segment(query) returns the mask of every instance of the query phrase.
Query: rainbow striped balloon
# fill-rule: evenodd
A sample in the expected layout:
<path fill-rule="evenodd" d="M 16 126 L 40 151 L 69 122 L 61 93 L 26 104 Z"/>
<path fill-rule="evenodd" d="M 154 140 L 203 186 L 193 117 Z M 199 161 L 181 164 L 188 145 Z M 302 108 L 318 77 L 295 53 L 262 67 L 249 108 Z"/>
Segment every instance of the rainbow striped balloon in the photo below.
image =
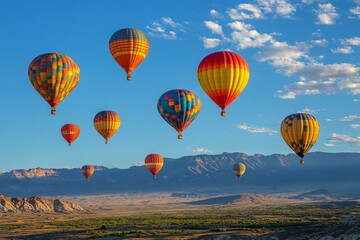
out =
<path fill-rule="evenodd" d="M 56 106 L 70 94 L 74 89 L 77 85 L 80 79 L 80 69 L 74 60 L 67 56 L 60 53 L 47 53 L 38 56 L 34 59 L 33 59 L 28 68 L 28 77 L 31 83 L 35 89 L 48 103 L 52 108 L 51 114 L 56 115 Z"/>
<path fill-rule="evenodd" d="M 222 110 L 221 115 L 226 116 L 225 108 L 229 105 L 239 96 L 246 86 L 250 75 L 250 71 L 247 62 L 239 54 L 228 51 L 220 51 L 208 55 L 200 62 L 197 73 L 199 82 L 201 86 L 206 93 Z"/>
<path fill-rule="evenodd" d="M 127 28 L 116 31 L 111 37 L 109 43 L 109 48 L 112 55 L 116 62 L 124 69 L 127 74 L 127 80 L 131 80 L 131 75 L 134 69 L 144 60 L 148 53 L 150 47 L 149 42 L 145 34 L 141 31 L 137 29 L 130 28 Z"/>
<path fill-rule="evenodd" d="M 109 139 L 115 134 L 120 127 L 121 123 L 121 120 L 119 116 L 116 112 L 112 111 L 102 111 L 98 113 L 97 113 L 93 121 L 95 129 L 104 137 L 106 141 L 105 143 L 107 144 Z"/>
<path fill-rule="evenodd" d="M 94 174 L 95 170 L 95 168 L 91 165 L 84 165 L 81 169 L 81 171 L 85 177 L 87 179 L 88 179 Z"/>
<path fill-rule="evenodd" d="M 184 89 L 176 89 L 168 91 L 161 95 L 158 101 L 157 106 L 159 113 L 163 119 L 175 129 L 179 133 L 177 138 L 182 139 L 182 133 L 192 122 L 196 118 L 200 111 L 201 107 L 200 99 L 192 92 L 188 90 Z"/>

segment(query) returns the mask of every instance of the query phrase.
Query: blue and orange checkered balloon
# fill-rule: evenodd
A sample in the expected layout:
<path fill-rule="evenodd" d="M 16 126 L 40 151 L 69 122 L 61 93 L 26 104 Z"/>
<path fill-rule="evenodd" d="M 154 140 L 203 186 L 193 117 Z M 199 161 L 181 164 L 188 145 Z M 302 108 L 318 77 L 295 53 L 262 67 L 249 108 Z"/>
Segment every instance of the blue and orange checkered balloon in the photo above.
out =
<path fill-rule="evenodd" d="M 162 94 L 158 101 L 157 106 L 160 116 L 178 132 L 178 138 L 182 140 L 182 133 L 192 122 L 196 118 L 200 111 L 201 107 L 200 99 L 192 92 L 188 90 L 184 89 L 175 89 L 166 92 Z"/>

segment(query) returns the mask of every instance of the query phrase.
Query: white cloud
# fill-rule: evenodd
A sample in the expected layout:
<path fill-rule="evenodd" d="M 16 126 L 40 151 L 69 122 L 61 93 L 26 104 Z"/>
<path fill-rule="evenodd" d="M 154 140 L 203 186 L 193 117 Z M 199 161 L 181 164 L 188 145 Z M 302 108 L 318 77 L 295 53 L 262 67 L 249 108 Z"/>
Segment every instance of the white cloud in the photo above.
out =
<path fill-rule="evenodd" d="M 327 147 L 334 147 L 334 144 L 330 143 L 325 143 L 323 144 Z"/>
<path fill-rule="evenodd" d="M 343 46 L 345 47 L 340 47 L 336 49 L 331 49 L 332 54 L 333 53 L 340 54 L 349 54 L 354 52 L 352 48 L 353 47 L 347 46 Z"/>
<path fill-rule="evenodd" d="M 360 6 L 356 6 L 358 7 L 351 8 L 349 11 L 350 13 L 356 16 L 360 19 Z"/>
<path fill-rule="evenodd" d="M 285 0 L 257 0 L 258 3 L 261 9 L 268 13 L 275 13 L 280 16 L 286 18 L 290 18 L 296 10 L 296 8 Z"/>
<path fill-rule="evenodd" d="M 247 131 L 251 133 L 269 133 L 270 136 L 273 133 L 277 133 L 277 131 L 269 129 L 270 128 L 259 127 L 255 127 L 249 126 L 245 124 L 238 124 L 236 127 L 241 130 L 243 130 Z"/>
<path fill-rule="evenodd" d="M 360 116 L 354 115 L 350 115 L 345 117 L 344 117 L 339 120 L 341 121 L 360 121 Z"/>
<path fill-rule="evenodd" d="M 354 129 L 360 129 L 360 124 L 350 124 L 350 127 Z"/>
<path fill-rule="evenodd" d="M 305 107 L 305 108 L 299 111 L 300 112 L 311 114 L 315 114 L 317 111 L 318 110 L 313 110 L 307 107 Z"/>
<path fill-rule="evenodd" d="M 333 118 L 331 117 L 323 119 L 328 122 L 332 122 L 333 120 Z"/>
<path fill-rule="evenodd" d="M 319 21 L 318 24 L 330 25 L 335 23 L 335 21 L 339 16 L 336 11 L 336 8 L 330 3 L 326 3 L 328 4 L 318 4 L 318 8 L 319 8 L 317 12 L 318 13 L 318 17 L 317 15 Z"/>
<path fill-rule="evenodd" d="M 177 31 L 186 32 L 185 28 L 182 24 L 175 22 L 169 17 L 164 17 L 159 20 L 153 22 L 150 26 L 146 26 L 146 28 L 150 30 L 149 35 L 153 37 L 161 38 L 169 40 L 174 40 L 178 39 L 177 35 Z"/>
<path fill-rule="evenodd" d="M 352 37 L 354 38 L 344 39 L 340 42 L 344 45 L 349 45 L 360 46 L 360 37 Z"/>
<path fill-rule="evenodd" d="M 235 20 L 254 19 L 258 19 L 263 18 L 263 16 L 260 9 L 254 5 L 252 4 L 240 4 L 234 8 L 231 9 L 227 12 L 231 19 Z"/>
<path fill-rule="evenodd" d="M 217 23 L 212 21 L 204 21 L 205 26 L 214 34 L 216 34 L 223 35 L 222 27 Z"/>
<path fill-rule="evenodd" d="M 353 99 L 354 102 L 360 102 L 360 99 Z"/>
<path fill-rule="evenodd" d="M 212 151 L 203 147 L 198 147 L 192 150 L 192 151 L 196 153 L 212 153 Z"/>
<path fill-rule="evenodd" d="M 320 46 L 324 47 L 328 45 L 328 41 L 325 39 L 317 39 L 319 40 L 315 40 L 309 41 L 314 45 Z"/>
<path fill-rule="evenodd" d="M 228 23 L 228 25 L 233 31 L 231 34 L 231 41 L 235 44 L 237 45 L 238 49 L 243 49 L 253 47 L 260 47 L 264 45 L 265 43 L 273 41 L 272 35 L 268 34 L 262 34 L 253 29 L 251 25 L 249 24 L 245 24 L 244 22 L 236 21 L 234 22 Z"/>
<path fill-rule="evenodd" d="M 223 17 L 222 14 L 215 10 L 212 10 L 211 9 L 210 14 L 213 18 L 222 18 Z"/>
<path fill-rule="evenodd" d="M 302 0 L 302 3 L 309 4 L 315 3 L 313 2 L 316 0 Z"/>
<path fill-rule="evenodd" d="M 360 146 L 360 136 L 354 138 L 350 136 L 343 134 L 332 133 L 330 138 L 329 141 L 334 143 L 335 142 L 342 142 L 351 144 L 355 144 Z"/>
<path fill-rule="evenodd" d="M 202 40 L 203 40 L 203 44 L 204 48 L 208 49 L 209 48 L 214 48 L 220 45 L 221 41 L 220 39 L 214 38 L 209 38 L 203 37 Z"/>

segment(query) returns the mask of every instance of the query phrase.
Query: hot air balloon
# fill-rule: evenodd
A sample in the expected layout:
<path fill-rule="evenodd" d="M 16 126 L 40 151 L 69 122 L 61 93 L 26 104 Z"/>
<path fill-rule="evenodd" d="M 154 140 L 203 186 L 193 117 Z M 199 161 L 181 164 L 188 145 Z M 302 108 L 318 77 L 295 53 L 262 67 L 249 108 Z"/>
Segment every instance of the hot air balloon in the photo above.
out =
<path fill-rule="evenodd" d="M 146 167 L 153 176 L 153 179 L 155 179 L 156 174 L 160 171 L 163 166 L 164 162 L 163 157 L 159 154 L 150 154 L 146 156 L 145 161 L 145 165 Z"/>
<path fill-rule="evenodd" d="M 226 116 L 225 108 L 229 105 L 239 96 L 246 86 L 248 82 L 250 71 L 247 62 L 239 54 L 228 51 L 221 51 L 219 52 L 215 52 L 208 55 L 200 62 L 197 72 L 199 83 L 208 96 L 222 109 L 221 116 Z"/>
<path fill-rule="evenodd" d="M 242 163 L 235 163 L 233 167 L 233 173 L 237 176 L 238 180 L 239 180 L 241 176 L 245 173 L 246 169 L 245 165 Z"/>
<path fill-rule="evenodd" d="M 80 133 L 80 128 L 75 124 L 64 124 L 61 129 L 61 133 L 63 137 L 69 144 L 70 147 L 73 141 L 74 142 L 79 135 Z"/>
<path fill-rule="evenodd" d="M 150 45 L 148 40 L 145 34 L 141 31 L 137 29 L 131 28 L 127 28 L 116 31 L 111 37 L 109 43 L 109 48 L 112 55 L 116 62 L 124 69 L 127 74 L 127 80 L 131 80 L 131 74 L 136 67 L 144 60 L 148 53 Z"/>
<path fill-rule="evenodd" d="M 97 113 L 93 121 L 95 129 L 104 137 L 106 141 L 105 143 L 107 144 L 109 139 L 114 135 L 119 128 L 121 124 L 121 121 L 119 116 L 116 112 L 112 111 L 102 111 L 98 113 Z"/>
<path fill-rule="evenodd" d="M 182 139 L 182 133 L 192 122 L 196 117 L 200 111 L 201 107 L 200 99 L 192 92 L 188 90 L 184 89 L 175 89 L 166 92 L 162 94 L 158 101 L 157 106 L 159 112 L 162 118 L 175 129 L 178 133 L 178 139 Z"/>
<path fill-rule="evenodd" d="M 307 113 L 296 113 L 288 116 L 282 121 L 280 129 L 282 137 L 287 144 L 299 157 L 303 158 L 316 142 L 318 138 L 320 131 L 320 126 L 317 120 L 311 115 Z M 304 160 L 302 159 L 300 161 L 301 164 L 304 164 Z"/>
<path fill-rule="evenodd" d="M 81 171 L 87 180 L 88 179 L 89 179 L 93 174 L 95 170 L 93 166 L 91 165 L 84 165 L 81 169 Z"/>
<path fill-rule="evenodd" d="M 32 60 L 28 68 L 28 77 L 31 83 L 35 89 L 48 103 L 52 107 L 51 114 L 56 115 L 56 106 L 70 94 L 78 84 L 80 77 L 80 70 L 76 62 L 72 60 L 69 56 L 64 55 L 60 53 L 46 53 L 39 56 Z"/>

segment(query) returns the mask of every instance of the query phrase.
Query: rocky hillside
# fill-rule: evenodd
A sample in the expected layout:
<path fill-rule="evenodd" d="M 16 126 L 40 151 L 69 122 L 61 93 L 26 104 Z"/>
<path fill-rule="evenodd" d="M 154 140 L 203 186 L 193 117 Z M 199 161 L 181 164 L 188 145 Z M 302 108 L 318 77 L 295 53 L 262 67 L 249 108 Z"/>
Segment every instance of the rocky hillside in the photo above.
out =
<path fill-rule="evenodd" d="M 0 212 L 65 212 L 84 211 L 84 209 L 77 204 L 64 201 L 60 199 L 49 199 L 37 197 L 25 198 L 15 198 L 7 197 L 3 195 L 0 195 Z"/>

